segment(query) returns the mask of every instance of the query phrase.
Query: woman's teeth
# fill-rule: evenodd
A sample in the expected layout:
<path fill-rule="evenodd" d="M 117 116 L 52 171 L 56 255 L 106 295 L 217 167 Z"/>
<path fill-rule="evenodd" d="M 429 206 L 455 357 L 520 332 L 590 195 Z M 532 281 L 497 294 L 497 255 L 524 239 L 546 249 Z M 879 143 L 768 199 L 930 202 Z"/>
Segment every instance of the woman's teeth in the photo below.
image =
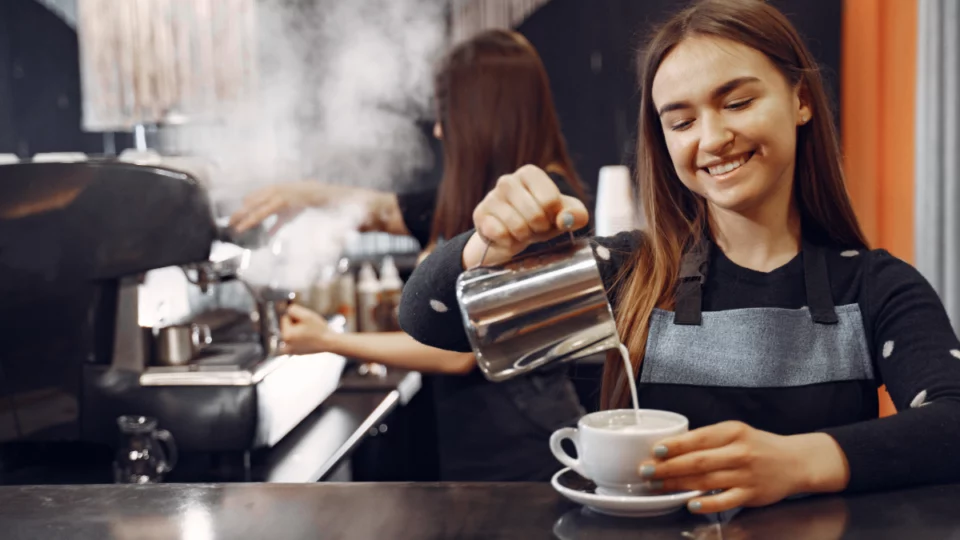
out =
<path fill-rule="evenodd" d="M 716 176 L 728 173 L 740 167 L 748 161 L 752 154 L 745 154 L 736 160 L 709 167 L 707 169 L 710 175 Z"/>

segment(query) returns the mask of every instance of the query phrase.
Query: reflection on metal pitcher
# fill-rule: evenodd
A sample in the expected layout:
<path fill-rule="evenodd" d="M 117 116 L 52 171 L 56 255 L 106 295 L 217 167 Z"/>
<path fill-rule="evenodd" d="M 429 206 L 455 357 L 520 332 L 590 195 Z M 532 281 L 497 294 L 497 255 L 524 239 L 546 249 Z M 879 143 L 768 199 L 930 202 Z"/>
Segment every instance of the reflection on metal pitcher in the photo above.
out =
<path fill-rule="evenodd" d="M 593 251 L 588 241 L 578 241 L 517 259 L 499 267 L 481 267 L 464 272 L 457 281 L 457 295 L 467 334 L 482 372 L 490 381 L 502 381 L 555 362 L 565 362 L 582 358 L 617 347 L 619 342 L 616 326 Z"/>

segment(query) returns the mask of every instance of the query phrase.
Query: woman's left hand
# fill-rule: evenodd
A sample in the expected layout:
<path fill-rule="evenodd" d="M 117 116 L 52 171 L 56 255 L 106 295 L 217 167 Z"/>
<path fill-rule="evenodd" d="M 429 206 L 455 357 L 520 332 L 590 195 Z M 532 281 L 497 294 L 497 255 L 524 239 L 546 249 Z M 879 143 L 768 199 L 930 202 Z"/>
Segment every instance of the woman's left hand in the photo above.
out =
<path fill-rule="evenodd" d="M 688 502 L 688 508 L 695 513 L 712 513 L 743 506 L 762 506 L 774 503 L 794 494 L 839 491 L 845 487 L 849 478 L 849 469 L 843 452 L 833 438 L 823 433 L 782 436 L 758 430 L 740 422 L 723 422 L 660 441 L 654 450 L 656 457 L 640 465 L 641 475 L 651 480 L 655 490 L 666 492 L 697 490 L 705 491 L 725 490 L 717 494 L 701 496 Z"/>

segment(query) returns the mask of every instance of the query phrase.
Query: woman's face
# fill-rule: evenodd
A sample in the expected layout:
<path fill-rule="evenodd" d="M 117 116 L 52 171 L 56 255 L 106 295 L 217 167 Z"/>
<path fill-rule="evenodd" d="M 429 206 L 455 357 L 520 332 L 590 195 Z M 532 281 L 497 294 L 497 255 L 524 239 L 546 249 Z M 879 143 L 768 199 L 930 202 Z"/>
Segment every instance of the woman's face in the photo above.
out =
<path fill-rule="evenodd" d="M 712 37 L 692 37 L 683 41 L 668 54 L 657 71 L 652 85 L 652 97 L 659 116 L 667 147 L 677 174 L 686 187 L 704 197 L 713 210 L 725 210 L 743 214 L 775 201 L 789 205 L 795 161 L 797 126 L 808 122 L 812 113 L 800 96 L 765 55 L 740 43 Z"/>

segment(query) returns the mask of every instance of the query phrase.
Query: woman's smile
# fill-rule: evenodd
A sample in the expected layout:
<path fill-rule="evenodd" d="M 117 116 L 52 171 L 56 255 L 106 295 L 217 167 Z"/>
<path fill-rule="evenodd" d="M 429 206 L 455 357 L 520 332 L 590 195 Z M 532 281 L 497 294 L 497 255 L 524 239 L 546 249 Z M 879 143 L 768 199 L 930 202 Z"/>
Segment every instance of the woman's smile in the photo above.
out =
<path fill-rule="evenodd" d="M 732 155 L 725 158 L 715 159 L 700 167 L 700 171 L 707 174 L 714 182 L 723 182 L 744 175 L 744 169 L 747 169 L 746 173 L 749 173 L 749 167 L 746 167 L 751 161 L 757 151 L 750 151 Z"/>

